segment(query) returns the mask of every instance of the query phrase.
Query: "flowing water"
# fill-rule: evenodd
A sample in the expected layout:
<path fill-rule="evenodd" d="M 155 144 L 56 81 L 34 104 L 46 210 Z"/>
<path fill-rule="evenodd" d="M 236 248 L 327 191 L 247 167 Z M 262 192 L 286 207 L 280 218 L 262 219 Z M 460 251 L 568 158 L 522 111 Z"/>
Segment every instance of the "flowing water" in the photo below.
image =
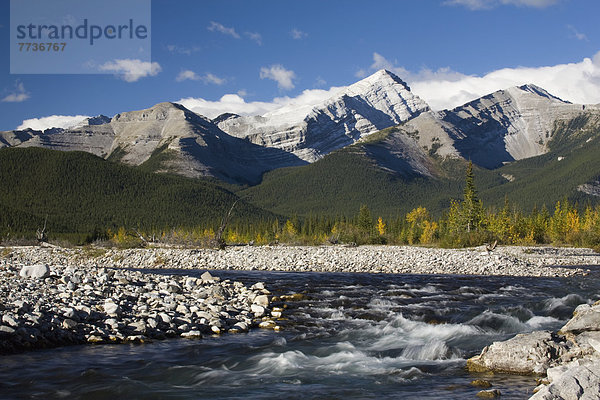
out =
<path fill-rule="evenodd" d="M 542 329 L 557 329 L 570 317 L 575 305 L 598 300 L 600 281 L 595 277 L 562 279 L 490 277 L 249 272 L 216 271 L 213 275 L 250 283 L 265 281 L 274 294 L 304 293 L 306 297 L 301 301 L 288 303 L 282 332 L 255 330 L 247 334 L 226 335 L 195 341 L 176 339 L 141 345 L 74 346 L 0 357 L 0 398 L 135 399 L 188 399 L 209 398 L 252 399 L 392 398 L 407 399 L 473 399 L 479 390 L 469 384 L 474 379 L 487 379 L 502 392 L 502 399 L 523 399 L 529 397 L 535 385 L 534 378 L 500 374 L 490 375 L 469 374 L 464 368 L 466 359 L 494 341 L 507 339 L 518 333 Z M 200 275 L 200 271 L 163 271 L 169 273 Z"/>

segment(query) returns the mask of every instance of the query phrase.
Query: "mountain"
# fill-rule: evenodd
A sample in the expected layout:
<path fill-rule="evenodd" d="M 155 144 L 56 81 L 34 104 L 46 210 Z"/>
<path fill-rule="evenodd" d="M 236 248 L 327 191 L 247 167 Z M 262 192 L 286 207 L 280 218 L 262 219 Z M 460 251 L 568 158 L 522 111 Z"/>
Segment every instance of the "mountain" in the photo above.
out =
<path fill-rule="evenodd" d="M 40 147 L 50 149 L 68 151 L 85 151 L 101 157 L 122 162 L 129 165 L 144 165 L 150 170 L 158 172 L 172 172 L 189 177 L 211 176 L 231 183 L 255 183 L 259 181 L 263 173 L 271 168 L 274 160 L 283 165 L 300 165 L 304 163 L 293 155 L 285 153 L 277 149 L 265 148 L 231 136 L 222 131 L 208 119 L 192 112 L 180 105 L 172 103 L 160 103 L 148 109 L 117 114 L 109 121 L 95 118 L 90 124 L 70 129 L 52 129 L 41 132 L 15 131 L 2 133 L 1 138 L 20 147 Z M 15 136 L 24 139 L 20 141 L 13 139 Z"/>
<path fill-rule="evenodd" d="M 22 143 L 28 141 L 34 137 L 42 134 L 43 132 L 30 129 L 25 129 L 27 130 L 0 131 L 0 148 L 20 145 Z"/>
<path fill-rule="evenodd" d="M 216 121 L 219 127 L 230 135 L 248 140 L 258 145 L 280 149 L 295 155 L 300 159 L 310 163 L 315 161 L 334 150 L 347 146 L 370 134 L 413 118 L 424 112 L 429 110 L 429 106 L 422 100 L 411 92 L 407 84 L 391 72 L 385 70 L 381 70 L 354 84 L 344 88 L 330 98 L 315 105 L 297 106 L 288 106 L 260 116 L 248 116 L 244 117 L 235 115 L 219 116 Z"/>
<path fill-rule="evenodd" d="M 455 148 L 442 145 L 424 148 L 416 144 L 426 135 L 409 126 L 417 120 L 412 120 L 404 124 L 373 134 L 365 140 L 336 151 L 309 165 L 280 169 L 267 173 L 259 185 L 239 190 L 236 194 L 256 205 L 281 214 L 305 216 L 315 214 L 354 216 L 362 204 L 367 204 L 374 214 L 389 218 L 404 214 L 416 207 L 423 206 L 437 216 L 449 208 L 451 199 L 460 199 L 463 193 L 464 175 L 467 161 L 459 156 L 439 156 Z M 544 154 L 515 161 L 495 169 L 476 167 L 475 181 L 485 205 L 502 208 L 506 196 L 514 204 L 527 211 L 545 204 L 551 210 L 555 203 L 566 198 L 581 205 L 600 203 L 600 111 L 587 107 L 585 111 L 570 119 L 556 121 L 550 131 Z M 434 121 L 429 114 L 428 123 Z"/>
<path fill-rule="evenodd" d="M 35 147 L 68 151 L 85 151 L 106 159 L 141 167 L 150 172 L 168 172 L 190 177 L 213 177 L 230 184 L 253 185 L 260 183 L 265 172 L 313 163 L 336 151 L 357 144 L 353 151 L 359 151 L 375 167 L 404 179 L 424 178 L 441 179 L 449 173 L 439 163 L 444 160 L 471 160 L 478 166 L 489 169 L 497 169 L 508 163 L 549 153 L 558 123 L 572 120 L 585 113 L 598 113 L 600 107 L 571 104 L 532 84 L 498 91 L 451 110 L 432 111 L 425 102 L 411 92 L 407 84 L 391 72 L 381 70 L 366 78 L 339 90 L 326 100 L 302 106 L 289 105 L 261 116 L 242 116 L 228 112 L 211 120 L 174 103 L 160 103 L 148 109 L 117 114 L 112 119 L 102 116 L 91 118 L 71 129 L 50 129 L 43 132 L 29 130 L 0 132 L 0 146 Z M 594 183 L 589 183 L 581 190 L 594 191 Z"/>
<path fill-rule="evenodd" d="M 426 103 L 411 93 L 407 85 L 392 73 L 383 70 L 346 88 L 324 102 L 295 109 L 287 107 L 262 116 L 244 117 L 233 114 L 225 114 L 212 121 L 175 103 L 160 103 L 148 109 L 117 114 L 110 120 L 103 116 L 91 118 L 70 129 L 51 129 L 44 131 L 12 131 L 0 133 L 0 146 L 38 147 L 67 151 L 85 151 L 100 157 L 123 162 L 129 165 L 142 165 L 155 172 L 171 172 L 190 177 L 211 176 L 230 183 L 257 184 L 264 172 L 278 168 L 313 162 L 331 151 L 348 145 L 374 132 L 412 118 L 429 109 Z"/>
<path fill-rule="evenodd" d="M 541 155 L 548 151 L 548 144 L 552 137 L 553 129 L 557 121 L 565 121 L 576 117 L 587 109 L 600 109 L 596 106 L 575 105 L 557 98 L 541 88 L 534 85 L 525 85 L 498 91 L 451 110 L 424 113 L 409 122 L 405 128 L 419 133 L 421 146 L 436 147 L 437 153 L 443 156 L 460 157 L 472 160 L 475 164 L 487 168 L 497 168 L 508 162 Z"/>

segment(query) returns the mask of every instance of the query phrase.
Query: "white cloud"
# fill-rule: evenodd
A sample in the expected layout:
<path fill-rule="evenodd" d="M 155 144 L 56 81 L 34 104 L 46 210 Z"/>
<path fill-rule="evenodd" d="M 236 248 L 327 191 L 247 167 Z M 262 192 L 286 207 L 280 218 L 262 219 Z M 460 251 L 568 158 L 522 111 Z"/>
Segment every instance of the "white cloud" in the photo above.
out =
<path fill-rule="evenodd" d="M 600 51 L 592 58 L 586 58 L 579 63 L 560 64 L 555 66 L 506 68 L 494 71 L 481 76 L 467 75 L 444 68 L 434 71 L 425 68 L 417 73 L 413 73 L 391 62 L 379 54 L 374 52 L 371 70 L 385 68 L 395 73 L 409 84 L 413 92 L 425 100 L 434 109 L 438 110 L 456 107 L 492 92 L 514 86 L 533 83 L 547 90 L 551 93 L 565 100 L 582 104 L 593 104 L 600 103 Z"/>
<path fill-rule="evenodd" d="M 222 84 L 226 83 L 226 79 L 222 78 L 219 77 L 211 73 L 207 73 L 201 78 L 203 79 L 205 83 L 210 83 L 218 85 L 222 85 Z"/>
<path fill-rule="evenodd" d="M 180 72 L 176 78 L 176 81 L 179 82 L 187 80 L 196 80 L 194 81 L 200 80 L 200 76 L 195 73 L 194 71 L 188 70 L 184 70 Z"/>
<path fill-rule="evenodd" d="M 233 113 L 243 115 L 259 115 L 271 111 L 276 108 L 275 104 L 267 102 L 247 102 L 238 94 L 226 94 L 216 101 L 212 101 L 201 98 L 183 98 L 174 102 L 180 104 L 192 111 L 210 118 L 214 118 L 219 115 L 225 113 Z"/>
<path fill-rule="evenodd" d="M 556 4 L 560 0 L 448 0 L 443 3 L 449 5 L 457 5 L 464 6 L 472 10 L 491 9 L 503 5 L 511 5 L 523 7 L 545 8 Z"/>
<path fill-rule="evenodd" d="M 179 54 L 190 55 L 193 53 L 200 51 L 201 48 L 198 46 L 189 47 L 185 47 L 174 45 L 167 45 L 166 47 L 169 52 L 173 54 Z"/>
<path fill-rule="evenodd" d="M 207 73 L 204 75 L 199 75 L 193 71 L 189 70 L 182 70 L 176 78 L 176 82 L 181 82 L 186 80 L 201 81 L 208 84 L 212 84 L 221 85 L 226 83 L 226 79 L 217 76 L 211 73 Z"/>
<path fill-rule="evenodd" d="M 26 91 L 23 83 L 17 80 L 13 91 L 1 99 L 2 102 L 16 102 L 14 103 L 22 102 L 30 98 L 30 94 Z"/>
<path fill-rule="evenodd" d="M 361 79 L 364 78 L 368 75 L 368 72 L 364 69 L 359 69 L 354 75 L 356 75 L 354 76 Z"/>
<path fill-rule="evenodd" d="M 384 68 L 390 70 L 409 83 L 413 92 L 429 103 L 432 108 L 437 110 L 453 108 L 490 93 L 513 86 L 532 83 L 542 87 L 557 96 L 575 103 L 590 104 L 600 103 L 600 52 L 592 58 L 586 58 L 580 62 L 543 67 L 522 67 L 501 69 L 481 76 L 463 74 L 447 68 L 441 68 L 437 70 L 424 69 L 415 73 L 409 71 L 377 53 L 373 54 L 373 64 L 362 71 L 366 74 Z M 227 112 L 243 115 L 259 115 L 282 112 L 292 109 L 315 105 L 333 96 L 344 88 L 333 87 L 327 90 L 319 89 L 306 90 L 296 97 L 277 97 L 269 101 L 260 101 L 248 102 L 243 98 L 248 94 L 241 89 L 237 94 L 228 94 L 215 101 L 198 98 L 184 98 L 176 102 L 197 113 L 212 118 Z"/>
<path fill-rule="evenodd" d="M 308 36 L 308 34 L 307 33 L 302 31 L 295 28 L 290 32 L 290 33 L 293 39 L 298 40 L 300 40 Z"/>
<path fill-rule="evenodd" d="M 262 67 L 260 71 L 260 79 L 270 79 L 275 81 L 278 83 L 278 87 L 281 89 L 289 90 L 294 88 L 293 79 L 297 78 L 294 71 L 285 69 L 282 65 L 278 64 L 268 67 Z"/>
<path fill-rule="evenodd" d="M 262 45 L 262 38 L 261 34 L 254 32 L 245 32 L 245 35 L 250 39 L 254 41 L 259 45 Z"/>
<path fill-rule="evenodd" d="M 162 69 L 160 65 L 156 62 L 148 62 L 137 59 L 118 59 L 99 66 L 99 70 L 104 71 L 112 72 L 120 76 L 124 80 L 128 82 L 135 82 L 142 78 L 149 76 L 156 76 Z"/>
<path fill-rule="evenodd" d="M 572 37 L 576 38 L 577 40 L 584 41 L 589 41 L 589 40 L 586 35 L 578 31 L 575 27 L 571 25 L 567 25 L 567 28 L 571 31 L 572 35 Z"/>
<path fill-rule="evenodd" d="M 69 116 L 61 115 L 52 115 L 46 117 L 27 119 L 22 122 L 23 123 L 16 128 L 19 130 L 23 130 L 29 128 L 36 130 L 42 131 L 51 128 L 61 128 L 66 129 L 71 128 L 81 123 L 85 119 L 90 117 L 82 115 Z"/>
<path fill-rule="evenodd" d="M 243 96 L 246 95 L 245 91 L 240 91 L 236 94 L 226 94 L 216 101 L 212 101 L 201 98 L 184 98 L 174 102 L 181 104 L 192 111 L 210 118 L 214 118 L 219 115 L 225 113 L 233 113 L 241 115 L 261 115 L 283 109 L 297 108 L 316 104 L 331 97 L 336 93 L 340 91 L 344 87 L 333 87 L 328 90 L 317 89 L 305 90 L 297 97 L 287 97 L 289 96 L 277 97 L 269 102 L 246 102 Z"/>
<path fill-rule="evenodd" d="M 223 25 L 217 22 L 213 21 L 211 21 L 209 26 L 206 28 L 210 31 L 215 32 L 219 32 L 223 34 L 231 36 L 237 39 L 240 39 L 240 35 L 236 32 L 234 28 L 226 27 Z"/>

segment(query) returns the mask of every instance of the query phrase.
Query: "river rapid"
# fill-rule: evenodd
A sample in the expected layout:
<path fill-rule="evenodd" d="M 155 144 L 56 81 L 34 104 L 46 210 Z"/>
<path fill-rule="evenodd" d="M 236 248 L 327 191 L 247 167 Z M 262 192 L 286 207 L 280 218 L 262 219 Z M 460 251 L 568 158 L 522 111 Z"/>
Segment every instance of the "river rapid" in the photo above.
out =
<path fill-rule="evenodd" d="M 275 295 L 302 293 L 302 300 L 286 302 L 281 332 L 255 329 L 249 333 L 206 337 L 200 340 L 173 339 L 140 345 L 96 345 L 72 346 L 0 357 L 0 398 L 66 399 L 188 399 L 211 398 L 246 399 L 303 399 L 342 398 L 457 399 L 474 398 L 479 389 L 469 385 L 473 379 L 486 379 L 502 392 L 502 399 L 527 399 L 535 386 L 535 378 L 501 374 L 489 375 L 470 374 L 465 369 L 466 359 L 480 352 L 484 346 L 526 331 L 558 329 L 568 320 L 577 304 L 598 301 L 600 284 L 597 272 L 587 277 L 554 278 L 491 277 L 444 275 L 399 275 L 332 273 L 294 273 L 251 271 L 211 271 L 213 275 L 250 284 L 260 281 Z M 160 273 L 199 276 L 203 271 L 164 270 Z"/>

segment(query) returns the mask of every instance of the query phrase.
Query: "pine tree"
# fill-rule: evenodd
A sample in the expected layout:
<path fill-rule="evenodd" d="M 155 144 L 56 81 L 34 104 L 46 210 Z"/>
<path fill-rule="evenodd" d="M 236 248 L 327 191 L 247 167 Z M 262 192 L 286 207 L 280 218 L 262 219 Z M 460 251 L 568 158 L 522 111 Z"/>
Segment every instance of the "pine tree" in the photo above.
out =
<path fill-rule="evenodd" d="M 373 225 L 373 221 L 370 210 L 366 205 L 362 205 L 359 211 L 357 222 L 358 227 L 364 232 L 370 234 L 372 233 Z"/>
<path fill-rule="evenodd" d="M 483 207 L 482 202 L 479 200 L 474 181 L 473 163 L 469 161 L 466 173 L 465 187 L 464 192 L 464 200 L 462 204 L 462 213 L 463 225 L 466 229 L 466 232 L 470 232 L 479 228 L 483 219 Z"/>

